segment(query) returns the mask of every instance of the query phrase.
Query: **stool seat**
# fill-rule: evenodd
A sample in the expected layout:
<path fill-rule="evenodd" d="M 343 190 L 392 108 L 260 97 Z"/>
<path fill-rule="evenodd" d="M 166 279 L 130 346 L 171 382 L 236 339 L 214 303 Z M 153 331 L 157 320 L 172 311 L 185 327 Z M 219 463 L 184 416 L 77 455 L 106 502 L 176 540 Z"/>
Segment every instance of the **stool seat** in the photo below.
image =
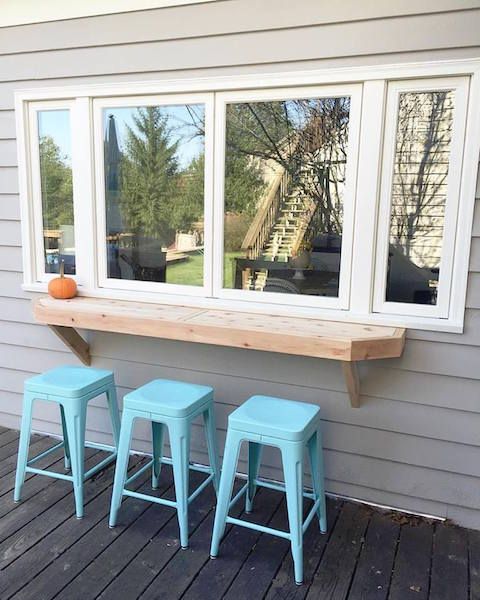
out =
<path fill-rule="evenodd" d="M 124 398 L 124 406 L 132 409 L 144 411 L 152 413 L 161 414 L 165 416 L 183 418 L 198 410 L 201 406 L 213 400 L 213 390 L 211 387 L 172 380 L 162 379 L 158 379 L 152 381 L 129 393 Z"/>
<path fill-rule="evenodd" d="M 53 369 L 41 374 L 32 377 L 25 381 L 25 390 L 39 394 L 43 394 L 55 396 L 60 396 L 64 398 L 78 398 L 91 393 L 96 389 L 113 383 L 113 373 L 107 370 L 72 366 L 65 366 Z"/>
<path fill-rule="evenodd" d="M 320 418 L 320 410 L 319 406 L 312 404 L 266 396 L 257 395 L 250 398 L 229 415 L 229 426 L 235 429 L 250 433 L 268 436 L 295 441 L 304 439 L 312 431 L 318 427 L 315 416 Z"/>

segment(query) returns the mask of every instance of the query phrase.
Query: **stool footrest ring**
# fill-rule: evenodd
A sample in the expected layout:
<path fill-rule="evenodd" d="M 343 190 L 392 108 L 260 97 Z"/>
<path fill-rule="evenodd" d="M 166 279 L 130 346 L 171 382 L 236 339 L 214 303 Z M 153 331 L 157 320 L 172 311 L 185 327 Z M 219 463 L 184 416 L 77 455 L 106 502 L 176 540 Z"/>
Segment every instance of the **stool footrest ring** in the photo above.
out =
<path fill-rule="evenodd" d="M 27 466 L 25 469 L 25 472 L 39 475 L 43 475 L 58 479 L 64 480 L 72 482 L 73 478 L 72 476 L 41 469 L 39 469 Z"/>
<path fill-rule="evenodd" d="M 276 483 L 267 481 L 262 479 L 256 478 L 253 483 L 257 486 L 266 488 L 286 493 L 285 485 L 280 483 Z M 315 495 L 311 492 L 303 491 L 303 497 L 313 500 L 315 500 Z"/>
<path fill-rule="evenodd" d="M 149 461 L 142 467 L 131 476 L 127 478 L 124 484 L 124 488 L 128 485 L 135 480 L 147 470 L 152 467 L 154 460 L 153 462 L 153 459 Z"/>
<path fill-rule="evenodd" d="M 127 489 L 126 486 L 136 479 L 147 470 L 151 468 L 154 462 L 153 459 L 148 462 L 124 482 L 123 495 L 130 496 L 135 498 L 153 502 L 176 508 L 178 507 L 176 502 L 137 492 L 132 491 Z M 189 470 L 191 470 L 210 474 L 192 493 L 188 498 L 188 503 L 190 503 L 214 480 L 214 474 L 209 467 L 198 467 L 195 465 L 189 465 Z M 162 459 L 162 463 L 170 464 L 172 463 L 171 459 L 166 458 Z"/>
<path fill-rule="evenodd" d="M 84 480 L 86 480 L 103 469 L 104 468 L 109 464 L 115 460 L 117 455 L 116 451 L 109 456 L 108 456 L 99 463 L 87 471 L 84 475 Z"/>
<path fill-rule="evenodd" d="M 291 533 L 280 530 L 275 529 L 246 521 L 233 517 L 227 516 L 226 522 L 232 524 L 237 525 L 263 533 L 269 534 L 289 540 L 291 539 Z"/>
<path fill-rule="evenodd" d="M 169 500 L 149 495 L 137 492 L 131 490 L 123 489 L 123 495 L 132 497 L 138 499 L 144 500 L 146 501 L 168 506 L 172 508 L 177 508 L 177 502 Z"/>
<path fill-rule="evenodd" d="M 42 458 L 46 455 L 62 446 L 64 442 L 35 457 L 26 464 L 25 472 L 39 475 L 43 475 L 72 482 L 73 480 L 73 476 L 42 469 L 35 468 L 30 466 L 33 462 Z M 108 456 L 99 463 L 87 471 L 84 475 L 84 480 L 86 480 L 103 469 L 116 459 L 116 452 Z"/>
<path fill-rule="evenodd" d="M 28 466 L 34 463 L 47 456 L 55 451 L 60 449 L 64 447 L 65 445 L 63 440 L 52 447 L 37 455 L 27 461 L 27 466 Z"/>
<path fill-rule="evenodd" d="M 319 508 L 321 503 L 321 499 L 317 499 L 314 503 L 309 512 L 303 524 L 302 529 L 303 533 L 305 533 L 312 520 Z"/>
<path fill-rule="evenodd" d="M 248 487 L 248 483 L 246 483 L 237 493 L 231 500 L 229 504 L 229 511 L 238 501 L 246 492 Z"/>
<path fill-rule="evenodd" d="M 189 497 L 188 499 L 188 503 L 190 503 L 207 487 L 214 478 L 214 474 L 212 472 L 194 491 Z"/>

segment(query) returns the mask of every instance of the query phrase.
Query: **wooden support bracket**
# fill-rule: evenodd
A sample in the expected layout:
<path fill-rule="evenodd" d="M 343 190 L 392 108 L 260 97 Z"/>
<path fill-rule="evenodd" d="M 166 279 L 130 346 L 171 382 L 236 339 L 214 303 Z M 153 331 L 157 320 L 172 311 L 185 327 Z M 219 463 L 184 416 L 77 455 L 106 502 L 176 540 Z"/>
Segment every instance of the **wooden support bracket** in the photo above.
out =
<path fill-rule="evenodd" d="M 74 328 L 65 326 L 53 325 L 48 325 L 49 327 L 65 344 L 79 359 L 84 365 L 91 365 L 91 359 L 89 345 Z"/>
<path fill-rule="evenodd" d="M 360 383 L 357 366 L 357 362 L 348 362 L 342 361 L 342 368 L 346 384 L 347 389 L 350 399 L 351 406 L 354 408 L 360 408 Z"/>

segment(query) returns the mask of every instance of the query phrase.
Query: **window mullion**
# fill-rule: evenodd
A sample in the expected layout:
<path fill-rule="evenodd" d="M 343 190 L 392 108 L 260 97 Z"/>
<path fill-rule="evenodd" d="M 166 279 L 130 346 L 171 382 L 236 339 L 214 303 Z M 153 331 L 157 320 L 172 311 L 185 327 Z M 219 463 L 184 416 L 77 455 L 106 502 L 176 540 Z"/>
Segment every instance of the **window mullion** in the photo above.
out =
<path fill-rule="evenodd" d="M 77 277 L 80 288 L 91 290 L 95 288 L 96 276 L 96 249 L 95 236 L 93 171 L 92 173 L 93 153 L 91 139 L 91 112 L 90 99 L 86 97 L 76 98 L 73 109 L 72 122 L 72 147 L 74 214 L 76 247 L 77 263 Z"/>
<path fill-rule="evenodd" d="M 381 158 L 383 127 L 383 119 L 386 82 L 382 80 L 365 82 L 363 89 L 357 183 L 351 286 L 350 311 L 354 314 L 368 314 L 371 310 L 372 296 L 375 274 L 375 249 L 377 210 L 378 187 Z"/>

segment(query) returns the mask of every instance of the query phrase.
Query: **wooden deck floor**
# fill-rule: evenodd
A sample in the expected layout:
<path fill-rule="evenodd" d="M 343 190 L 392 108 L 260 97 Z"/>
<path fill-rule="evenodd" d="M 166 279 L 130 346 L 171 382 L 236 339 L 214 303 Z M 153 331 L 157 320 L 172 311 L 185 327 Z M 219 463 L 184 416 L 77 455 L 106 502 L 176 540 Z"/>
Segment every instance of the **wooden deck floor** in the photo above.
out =
<path fill-rule="evenodd" d="M 291 561 L 287 541 L 238 527 L 230 528 L 222 544 L 219 559 L 209 560 L 209 545 L 213 518 L 214 496 L 210 489 L 204 491 L 192 505 L 190 517 L 190 548 L 183 552 L 179 546 L 177 522 L 173 510 L 128 498 L 123 503 L 118 527 L 110 531 L 107 523 L 113 468 L 107 469 L 86 484 L 86 517 L 80 521 L 75 518 L 72 493 L 68 483 L 44 477 L 31 477 L 25 484 L 22 504 L 14 505 L 12 495 L 18 433 L 0 427 L 0 599 L 45 600 L 52 598 L 88 600 L 96 598 L 118 600 L 161 598 L 167 600 L 182 598 L 205 600 L 227 598 L 232 600 L 279 599 L 308 599 L 472 600 L 480 598 L 480 533 L 397 514 L 388 514 L 349 502 L 329 499 L 329 533 L 323 537 L 312 524 L 305 537 L 305 585 L 294 586 Z M 286 528 L 286 510 L 281 494 L 263 488 L 258 494 L 253 518 L 264 523 Z M 171 498 L 173 491 L 170 467 L 164 467 L 162 493 Z M 62 458 L 54 454 L 43 460 L 43 467 L 63 471 Z M 49 438 L 36 436 L 31 449 L 36 453 L 53 444 Z M 89 449 L 86 459 L 91 466 L 99 460 L 101 454 Z M 145 476 L 136 481 L 137 487 L 149 489 Z M 140 465 L 144 459 L 133 457 L 130 466 Z M 193 474 L 192 486 L 201 475 Z"/>

